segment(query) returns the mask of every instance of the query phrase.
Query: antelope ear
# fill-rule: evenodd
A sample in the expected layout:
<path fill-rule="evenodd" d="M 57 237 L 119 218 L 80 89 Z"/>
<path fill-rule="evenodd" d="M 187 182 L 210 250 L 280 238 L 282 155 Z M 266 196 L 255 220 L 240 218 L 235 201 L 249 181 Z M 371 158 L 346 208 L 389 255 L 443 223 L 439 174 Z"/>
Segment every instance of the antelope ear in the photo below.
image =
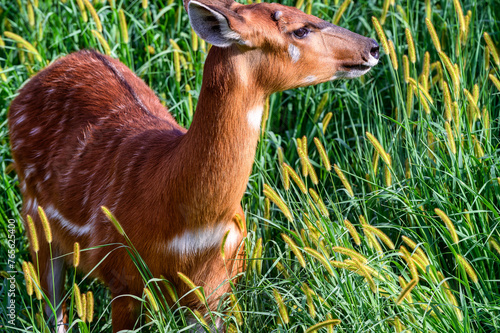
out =
<path fill-rule="evenodd" d="M 193 0 L 188 3 L 188 13 L 191 25 L 196 33 L 203 39 L 214 46 L 223 47 L 227 47 L 234 43 L 245 44 L 247 43 L 241 36 L 241 35 L 230 27 L 230 20 L 243 20 L 237 14 L 225 8 L 216 8 L 213 6 L 208 6 Z"/>

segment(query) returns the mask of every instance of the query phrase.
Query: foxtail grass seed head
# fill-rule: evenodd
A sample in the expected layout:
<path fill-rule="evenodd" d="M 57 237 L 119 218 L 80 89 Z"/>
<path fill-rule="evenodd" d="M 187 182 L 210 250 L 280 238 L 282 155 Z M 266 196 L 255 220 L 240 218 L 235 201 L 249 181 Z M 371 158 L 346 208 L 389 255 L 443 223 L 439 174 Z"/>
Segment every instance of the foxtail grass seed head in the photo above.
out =
<path fill-rule="evenodd" d="M 77 242 L 74 243 L 73 261 L 73 265 L 75 268 L 79 266 L 80 258 L 80 244 Z"/>
<path fill-rule="evenodd" d="M 478 282 L 478 277 L 475 271 L 472 266 L 463 256 L 459 255 L 457 255 L 457 258 L 459 262 L 466 272 L 469 277 L 473 283 L 477 284 Z"/>
<path fill-rule="evenodd" d="M 474 84 L 473 91 L 472 95 L 474 100 L 475 104 L 477 104 L 479 100 L 479 88 L 478 84 Z"/>
<path fill-rule="evenodd" d="M 252 255 L 252 270 L 258 275 L 262 274 L 261 273 L 262 263 L 262 249 L 263 251 L 262 242 L 262 238 L 259 238 L 256 243 Z"/>
<path fill-rule="evenodd" d="M 468 90 L 464 88 L 463 91 L 467 99 L 472 112 L 471 117 L 472 121 L 473 120 L 477 119 L 480 114 L 480 112 L 476 102 L 475 101 L 474 97 Z"/>
<path fill-rule="evenodd" d="M 94 309 L 94 297 L 92 291 L 88 291 L 86 294 L 86 310 L 87 322 L 90 323 L 93 321 Z"/>
<path fill-rule="evenodd" d="M 206 299 L 203 292 L 203 288 L 196 285 L 194 283 L 189 277 L 184 274 L 180 272 L 177 272 L 179 278 L 192 290 L 195 295 L 200 301 L 202 304 L 206 304 Z"/>
<path fill-rule="evenodd" d="M 452 114 L 455 127 L 457 131 L 460 127 L 460 113 L 458 104 L 455 100 L 452 104 Z"/>
<path fill-rule="evenodd" d="M 167 281 L 163 275 L 160 275 L 160 277 L 167 292 L 173 302 L 173 303 L 177 303 L 178 299 L 177 295 L 173 287 L 170 282 Z"/>
<path fill-rule="evenodd" d="M 208 324 L 205 319 L 203 315 L 200 311 L 196 310 L 193 311 L 193 312 L 196 318 L 199 322 L 203 328 L 201 331 L 210 331 L 209 325 Z"/>
<path fill-rule="evenodd" d="M 379 159 L 380 159 L 380 155 L 377 150 L 375 150 L 372 159 L 372 164 L 373 174 L 376 175 L 377 175 Z"/>
<path fill-rule="evenodd" d="M 389 48 L 387 38 L 378 19 L 374 16 L 372 16 L 372 22 L 373 24 L 380 41 L 381 44 L 386 54 L 390 53 L 389 52 Z"/>
<path fill-rule="evenodd" d="M 159 307 L 154 296 L 150 290 L 149 288 L 144 288 L 144 293 L 149 301 L 154 312 L 159 312 Z"/>
<path fill-rule="evenodd" d="M 492 82 L 499 92 L 500 92 L 500 80 L 492 74 L 489 74 L 489 78 Z"/>
<path fill-rule="evenodd" d="M 338 25 L 343 14 L 350 4 L 351 2 L 351 0 L 344 0 L 343 2 L 335 14 L 333 19 L 332 22 L 334 25 Z"/>
<path fill-rule="evenodd" d="M 285 203 L 279 196 L 269 185 L 265 184 L 264 185 L 264 190 L 263 192 L 266 197 L 270 199 L 273 203 L 277 205 L 278 207 L 289 221 L 293 221 L 293 217 L 289 209 Z"/>
<path fill-rule="evenodd" d="M 84 3 L 84 0 L 76 0 L 77 5 L 81 13 L 82 19 L 85 24 L 88 20 L 88 18 Z"/>
<path fill-rule="evenodd" d="M 301 9 L 304 3 L 304 0 L 297 0 L 296 4 L 295 5 L 296 8 Z"/>
<path fill-rule="evenodd" d="M 358 233 L 353 225 L 346 219 L 345 218 L 344 223 L 345 227 L 347 228 L 355 244 L 359 246 L 361 243 L 361 241 Z"/>
<path fill-rule="evenodd" d="M 351 186 L 349 182 L 340 168 L 335 164 L 334 165 L 334 169 L 336 173 L 340 179 L 346 190 L 351 198 L 355 197 L 354 196 L 354 193 Z"/>
<path fill-rule="evenodd" d="M 181 80 L 181 75 L 180 60 L 180 56 L 178 51 L 174 51 L 174 63 L 175 77 L 177 82 L 180 82 Z"/>
<path fill-rule="evenodd" d="M 444 52 L 440 52 L 439 55 L 452 80 L 454 88 L 455 99 L 458 99 L 460 86 L 459 75 L 456 70 L 450 59 L 448 57 Z"/>
<path fill-rule="evenodd" d="M 142 7 L 143 9 L 147 9 L 148 7 L 148 0 L 142 0 Z"/>
<path fill-rule="evenodd" d="M 441 219 L 445 224 L 447 228 L 450 233 L 452 239 L 455 244 L 459 242 L 459 241 L 455 228 L 453 224 L 447 215 L 441 210 L 437 208 L 434 211 Z"/>
<path fill-rule="evenodd" d="M 379 237 L 386 246 L 392 250 L 395 248 L 395 245 L 385 233 L 379 229 L 373 226 L 369 225 L 366 226 L 368 230 Z"/>
<path fill-rule="evenodd" d="M 407 249 L 403 246 L 400 247 L 400 252 L 403 258 L 406 262 L 411 274 L 412 278 L 415 279 L 419 279 L 418 272 L 414 261 L 411 255 L 408 251 Z"/>
<path fill-rule="evenodd" d="M 111 55 L 111 50 L 109 45 L 100 32 L 96 30 L 93 30 L 91 31 L 95 38 L 98 40 L 102 47 L 106 55 Z"/>
<path fill-rule="evenodd" d="M 413 289 L 414 289 L 418 282 L 418 280 L 414 279 L 412 279 L 406 286 L 402 291 L 401 293 L 395 301 L 396 305 L 400 305 L 403 301 L 404 299 L 408 297 Z"/>
<path fill-rule="evenodd" d="M 30 1 L 28 1 L 27 6 L 28 22 L 31 28 L 34 28 L 35 26 L 35 16 L 33 7 Z"/>
<path fill-rule="evenodd" d="M 243 320 L 241 308 L 238 302 L 236 295 L 233 294 L 235 293 L 232 293 L 228 296 L 230 297 L 231 305 L 231 312 L 235 318 L 237 323 L 239 326 L 243 325 Z"/>
<path fill-rule="evenodd" d="M 492 57 L 494 61 L 497 66 L 500 66 L 500 57 L 496 47 L 492 40 L 490 36 L 487 32 L 484 32 L 484 38 L 489 50 Z"/>
<path fill-rule="evenodd" d="M 328 157 L 327 153 L 323 145 L 320 140 L 316 137 L 314 138 L 314 142 L 316 146 L 320 156 L 322 162 L 326 170 L 329 171 L 331 170 L 331 164 Z"/>
<path fill-rule="evenodd" d="M 409 81 L 410 73 L 409 60 L 407 55 L 403 55 L 403 65 L 404 77 L 405 83 L 408 83 Z"/>
<path fill-rule="evenodd" d="M 411 163 L 409 158 L 406 158 L 405 161 L 405 178 L 407 179 L 411 179 Z"/>
<path fill-rule="evenodd" d="M 366 135 L 368 139 L 372 144 L 374 147 L 378 152 L 385 163 L 389 166 L 391 166 L 391 161 L 390 157 L 386 152 L 380 143 L 371 133 L 367 132 L 366 131 Z"/>
<path fill-rule="evenodd" d="M 406 38 L 408 46 L 408 50 L 409 58 L 410 62 L 414 64 L 416 61 L 416 54 L 415 47 L 413 39 L 411 32 L 409 28 L 406 28 L 405 31 Z"/>
<path fill-rule="evenodd" d="M 306 187 L 304 183 L 300 177 L 295 171 L 295 170 L 291 168 L 288 164 L 284 163 L 283 164 L 283 169 L 286 170 L 286 171 L 288 175 L 295 183 L 298 186 L 302 193 L 307 193 L 307 191 Z"/>
<path fill-rule="evenodd" d="M 195 32 L 194 29 L 191 28 L 191 47 L 194 52 L 198 51 L 198 37 Z"/>
<path fill-rule="evenodd" d="M 302 140 L 299 138 L 296 139 L 297 145 L 297 152 L 299 156 L 300 161 L 302 168 L 302 175 L 307 178 L 309 169 L 308 168 L 306 159 L 307 159 L 306 155 L 303 150 Z"/>
<path fill-rule="evenodd" d="M 315 190 L 310 188 L 309 191 L 309 193 L 318 207 L 320 209 L 323 216 L 329 216 L 329 213 L 327 208 L 322 199 Z"/>
<path fill-rule="evenodd" d="M 0 65 L 0 78 L 3 82 L 7 82 L 8 78 L 7 80 L 7 77 L 3 71 L 2 67 Z"/>
<path fill-rule="evenodd" d="M 304 135 L 301 140 L 302 145 L 302 149 L 308 159 L 308 141 L 306 136 Z"/>
<path fill-rule="evenodd" d="M 90 13 L 98 31 L 102 33 L 102 25 L 98 15 L 95 9 L 89 0 L 83 0 L 85 5 L 87 9 Z"/>
<path fill-rule="evenodd" d="M 465 33 L 466 29 L 465 18 L 463 14 L 463 10 L 459 0 L 453 0 L 453 2 L 458 19 L 461 32 Z"/>
<path fill-rule="evenodd" d="M 313 118 L 313 122 L 317 122 L 328 100 L 329 95 L 328 93 L 324 93 L 320 102 L 317 107 Z"/>
<path fill-rule="evenodd" d="M 411 114 L 413 110 L 413 106 L 414 104 L 413 100 L 414 92 L 414 86 L 410 84 L 408 85 L 407 86 L 407 90 L 406 107 L 407 117 L 410 118 L 411 118 Z"/>
<path fill-rule="evenodd" d="M 227 240 L 227 238 L 230 232 L 228 229 L 224 236 L 221 243 L 220 247 L 220 251 L 222 259 L 225 260 L 225 244 Z"/>
<path fill-rule="evenodd" d="M 446 121 L 451 121 L 452 119 L 452 107 L 451 96 L 447 82 L 443 80 L 442 85 L 443 95 L 445 106 L 444 117 Z"/>
<path fill-rule="evenodd" d="M 308 247 L 303 247 L 304 251 L 308 253 L 310 255 L 315 258 L 321 263 L 328 273 L 332 276 L 334 276 L 334 273 L 332 268 L 327 259 L 321 254 L 317 251 L 313 249 Z"/>
<path fill-rule="evenodd" d="M 288 325 L 289 321 L 288 311 L 280 294 L 277 289 L 273 288 L 273 294 L 275 299 L 278 306 L 281 322 Z"/>
<path fill-rule="evenodd" d="M 73 288 L 73 293 L 75 302 L 75 306 L 77 311 L 77 313 L 80 318 L 83 316 L 83 312 L 82 301 L 81 295 L 79 287 L 75 282 Z"/>
<path fill-rule="evenodd" d="M 380 19 L 381 24 L 384 25 L 386 20 L 390 4 L 391 4 L 392 0 L 384 0 L 382 8 L 382 13 Z"/>
<path fill-rule="evenodd" d="M 124 43 L 128 44 L 129 40 L 128 29 L 126 20 L 125 15 L 123 9 L 120 9 L 118 13 L 119 15 L 119 23 L 121 36 Z"/>
<path fill-rule="evenodd" d="M 84 292 L 81 296 L 82 306 L 82 316 L 80 317 L 83 322 L 86 322 L 87 316 L 86 312 L 87 310 L 87 302 L 86 295 Z"/>
<path fill-rule="evenodd" d="M 306 266 L 306 264 L 305 260 L 296 244 L 292 239 L 285 234 L 282 233 L 281 235 L 283 239 L 288 245 L 289 246 L 291 251 L 294 253 L 297 258 L 298 261 L 303 268 L 307 267 Z"/>
<path fill-rule="evenodd" d="M 30 215 L 27 215 L 27 220 L 30 238 L 30 241 L 32 249 L 36 254 L 39 250 L 39 244 L 35 226 L 33 220 Z"/>
<path fill-rule="evenodd" d="M 500 255 L 500 245 L 492 236 L 489 241 L 490 246 Z M 23 264 L 23 272 L 24 270 L 24 262 Z M 500 183 L 500 179 L 499 177 L 499 181 Z"/>
<path fill-rule="evenodd" d="M 282 175 L 284 188 L 287 192 L 289 190 L 290 186 L 290 177 L 288 171 L 289 170 L 285 167 L 286 163 L 283 163 L 282 166 Z"/>
<path fill-rule="evenodd" d="M 27 50 L 35 55 L 36 59 L 40 62 L 42 62 L 42 59 L 39 53 L 34 46 L 18 35 L 9 31 L 4 31 L 4 36 L 13 40 L 20 44 Z"/>
<path fill-rule="evenodd" d="M 431 37 L 431 39 L 434 45 L 436 50 L 438 53 L 442 51 L 441 46 L 441 44 L 434 27 L 430 19 L 428 18 L 425 19 L 425 20 L 427 28 Z"/>
<path fill-rule="evenodd" d="M 338 319 L 330 319 L 316 324 L 310 327 L 306 330 L 306 333 L 314 333 L 319 331 L 323 328 L 327 328 L 329 329 L 340 324 L 342 320 Z"/>
<path fill-rule="evenodd" d="M 284 156 L 283 149 L 280 147 L 278 147 L 277 152 L 279 165 L 283 165 L 284 161 Z"/>
<path fill-rule="evenodd" d="M 385 184 L 387 187 L 391 187 L 392 185 L 392 176 L 390 171 L 390 167 L 386 165 L 384 167 L 384 178 Z"/>
<path fill-rule="evenodd" d="M 333 114 L 332 112 L 328 112 L 324 117 L 322 121 L 322 130 L 324 135 L 326 132 L 327 127 L 329 123 L 332 118 Z"/>
<path fill-rule="evenodd" d="M 106 216 L 112 223 L 117 231 L 118 231 L 120 235 L 124 235 L 125 234 L 123 229 L 122 227 L 115 217 L 107 207 L 103 206 L 101 206 L 101 209 Z"/>
<path fill-rule="evenodd" d="M 394 44 L 393 44 L 392 40 L 390 40 L 388 41 L 389 49 L 389 53 L 392 65 L 395 71 L 399 70 L 398 69 L 398 63 L 397 56 L 395 50 Z M 411 60 L 411 55 L 410 58 Z"/>
<path fill-rule="evenodd" d="M 456 155 L 456 150 L 455 141 L 450 124 L 447 120 L 445 123 L 445 127 L 447 135 L 449 148 L 452 153 L 452 154 Z"/>
<path fill-rule="evenodd" d="M 46 241 L 50 244 L 52 241 L 52 234 L 50 226 L 50 224 L 45 213 L 45 212 L 41 206 L 38 206 L 38 213 L 41 220 L 45 235 L 46 239 Z"/>
<path fill-rule="evenodd" d="M 358 252 L 354 250 L 343 247 L 335 246 L 337 247 L 332 247 L 332 251 L 346 255 L 352 258 L 355 258 L 362 263 L 367 263 L 368 259 Z"/>
<path fill-rule="evenodd" d="M 27 262 L 23 261 L 22 263 L 22 267 L 24 275 L 27 293 L 30 296 L 34 295 L 33 294 L 33 283 L 30 272 L 29 266 Z"/>
<path fill-rule="evenodd" d="M 42 299 L 41 286 L 37 272 L 31 262 L 28 262 L 29 275 L 30 275 L 33 284 L 33 288 L 37 300 L 41 300 Z"/>

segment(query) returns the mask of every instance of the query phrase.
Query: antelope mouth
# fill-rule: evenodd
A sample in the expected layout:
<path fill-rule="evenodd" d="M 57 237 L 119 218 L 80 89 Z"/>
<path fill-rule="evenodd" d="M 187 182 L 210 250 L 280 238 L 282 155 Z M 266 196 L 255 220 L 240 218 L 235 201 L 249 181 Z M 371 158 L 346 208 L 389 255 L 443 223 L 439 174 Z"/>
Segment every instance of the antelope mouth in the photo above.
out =
<path fill-rule="evenodd" d="M 371 66 L 364 64 L 360 64 L 356 65 L 343 65 L 344 68 L 348 71 L 354 71 L 352 70 L 359 71 L 365 71 L 369 70 L 372 66 Z"/>

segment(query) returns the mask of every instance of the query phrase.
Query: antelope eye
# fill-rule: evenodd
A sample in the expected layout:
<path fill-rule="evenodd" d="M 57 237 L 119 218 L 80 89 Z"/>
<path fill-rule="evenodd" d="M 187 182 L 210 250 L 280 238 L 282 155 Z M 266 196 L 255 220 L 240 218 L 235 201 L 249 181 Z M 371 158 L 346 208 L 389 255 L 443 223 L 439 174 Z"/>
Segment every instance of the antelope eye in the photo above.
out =
<path fill-rule="evenodd" d="M 310 30 L 304 27 L 298 29 L 294 31 L 293 32 L 294 36 L 300 39 L 305 37 L 309 34 Z"/>

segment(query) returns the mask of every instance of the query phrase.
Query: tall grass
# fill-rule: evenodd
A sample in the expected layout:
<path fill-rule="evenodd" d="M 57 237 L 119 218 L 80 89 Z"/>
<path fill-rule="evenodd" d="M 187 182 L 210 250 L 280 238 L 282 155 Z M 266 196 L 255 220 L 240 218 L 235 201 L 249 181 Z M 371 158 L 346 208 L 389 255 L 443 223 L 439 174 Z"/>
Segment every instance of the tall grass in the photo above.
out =
<path fill-rule="evenodd" d="M 365 77 L 274 94 L 269 101 L 269 113 L 243 203 L 249 232 L 246 242 L 248 267 L 219 311 L 199 320 L 207 325 L 219 315 L 233 332 L 284 332 L 288 331 L 349 332 L 491 332 L 500 331 L 500 148 L 500 62 L 497 55 L 500 44 L 500 1 L 348 1 L 285 1 L 281 3 L 294 6 L 359 33 L 386 42 L 380 64 Z M 189 126 L 201 83 L 202 66 L 208 48 L 189 27 L 181 1 L 81 1 L 33 1 L 0 2 L 0 144 L 1 160 L 0 225 L 7 231 L 8 219 L 15 219 L 16 247 L 16 271 L 23 272 L 22 261 L 29 260 L 26 237 L 19 212 L 22 201 L 11 166 L 6 119 L 8 107 L 20 86 L 35 73 L 59 57 L 81 48 L 94 48 L 120 59 L 142 77 L 160 96 L 181 125 Z M 104 286 L 79 275 L 70 274 L 67 283 L 70 321 L 84 331 L 110 331 L 110 298 Z M 22 274 L 17 273 L 16 328 L 7 323 L 7 281 L 3 283 L 0 324 L 11 329 L 42 331 L 46 320 L 39 317 L 42 306 L 35 294 L 29 295 Z M 145 292 L 142 322 L 154 331 L 175 331 L 184 328 L 187 309 L 165 309 L 153 304 L 161 297 L 154 288 L 165 281 L 151 279 Z M 92 321 L 73 307 L 81 293 L 92 289 L 95 307 Z M 8 264 L 7 237 L 1 236 L 0 259 Z M 315 185 L 310 172 L 304 177 L 303 164 L 313 169 L 319 180 Z M 267 198 L 273 190 L 287 208 Z M 325 153 L 334 170 L 325 169 Z M 297 173 L 296 179 L 289 176 L 292 169 Z M 380 24 L 378 35 L 373 24 Z"/>

